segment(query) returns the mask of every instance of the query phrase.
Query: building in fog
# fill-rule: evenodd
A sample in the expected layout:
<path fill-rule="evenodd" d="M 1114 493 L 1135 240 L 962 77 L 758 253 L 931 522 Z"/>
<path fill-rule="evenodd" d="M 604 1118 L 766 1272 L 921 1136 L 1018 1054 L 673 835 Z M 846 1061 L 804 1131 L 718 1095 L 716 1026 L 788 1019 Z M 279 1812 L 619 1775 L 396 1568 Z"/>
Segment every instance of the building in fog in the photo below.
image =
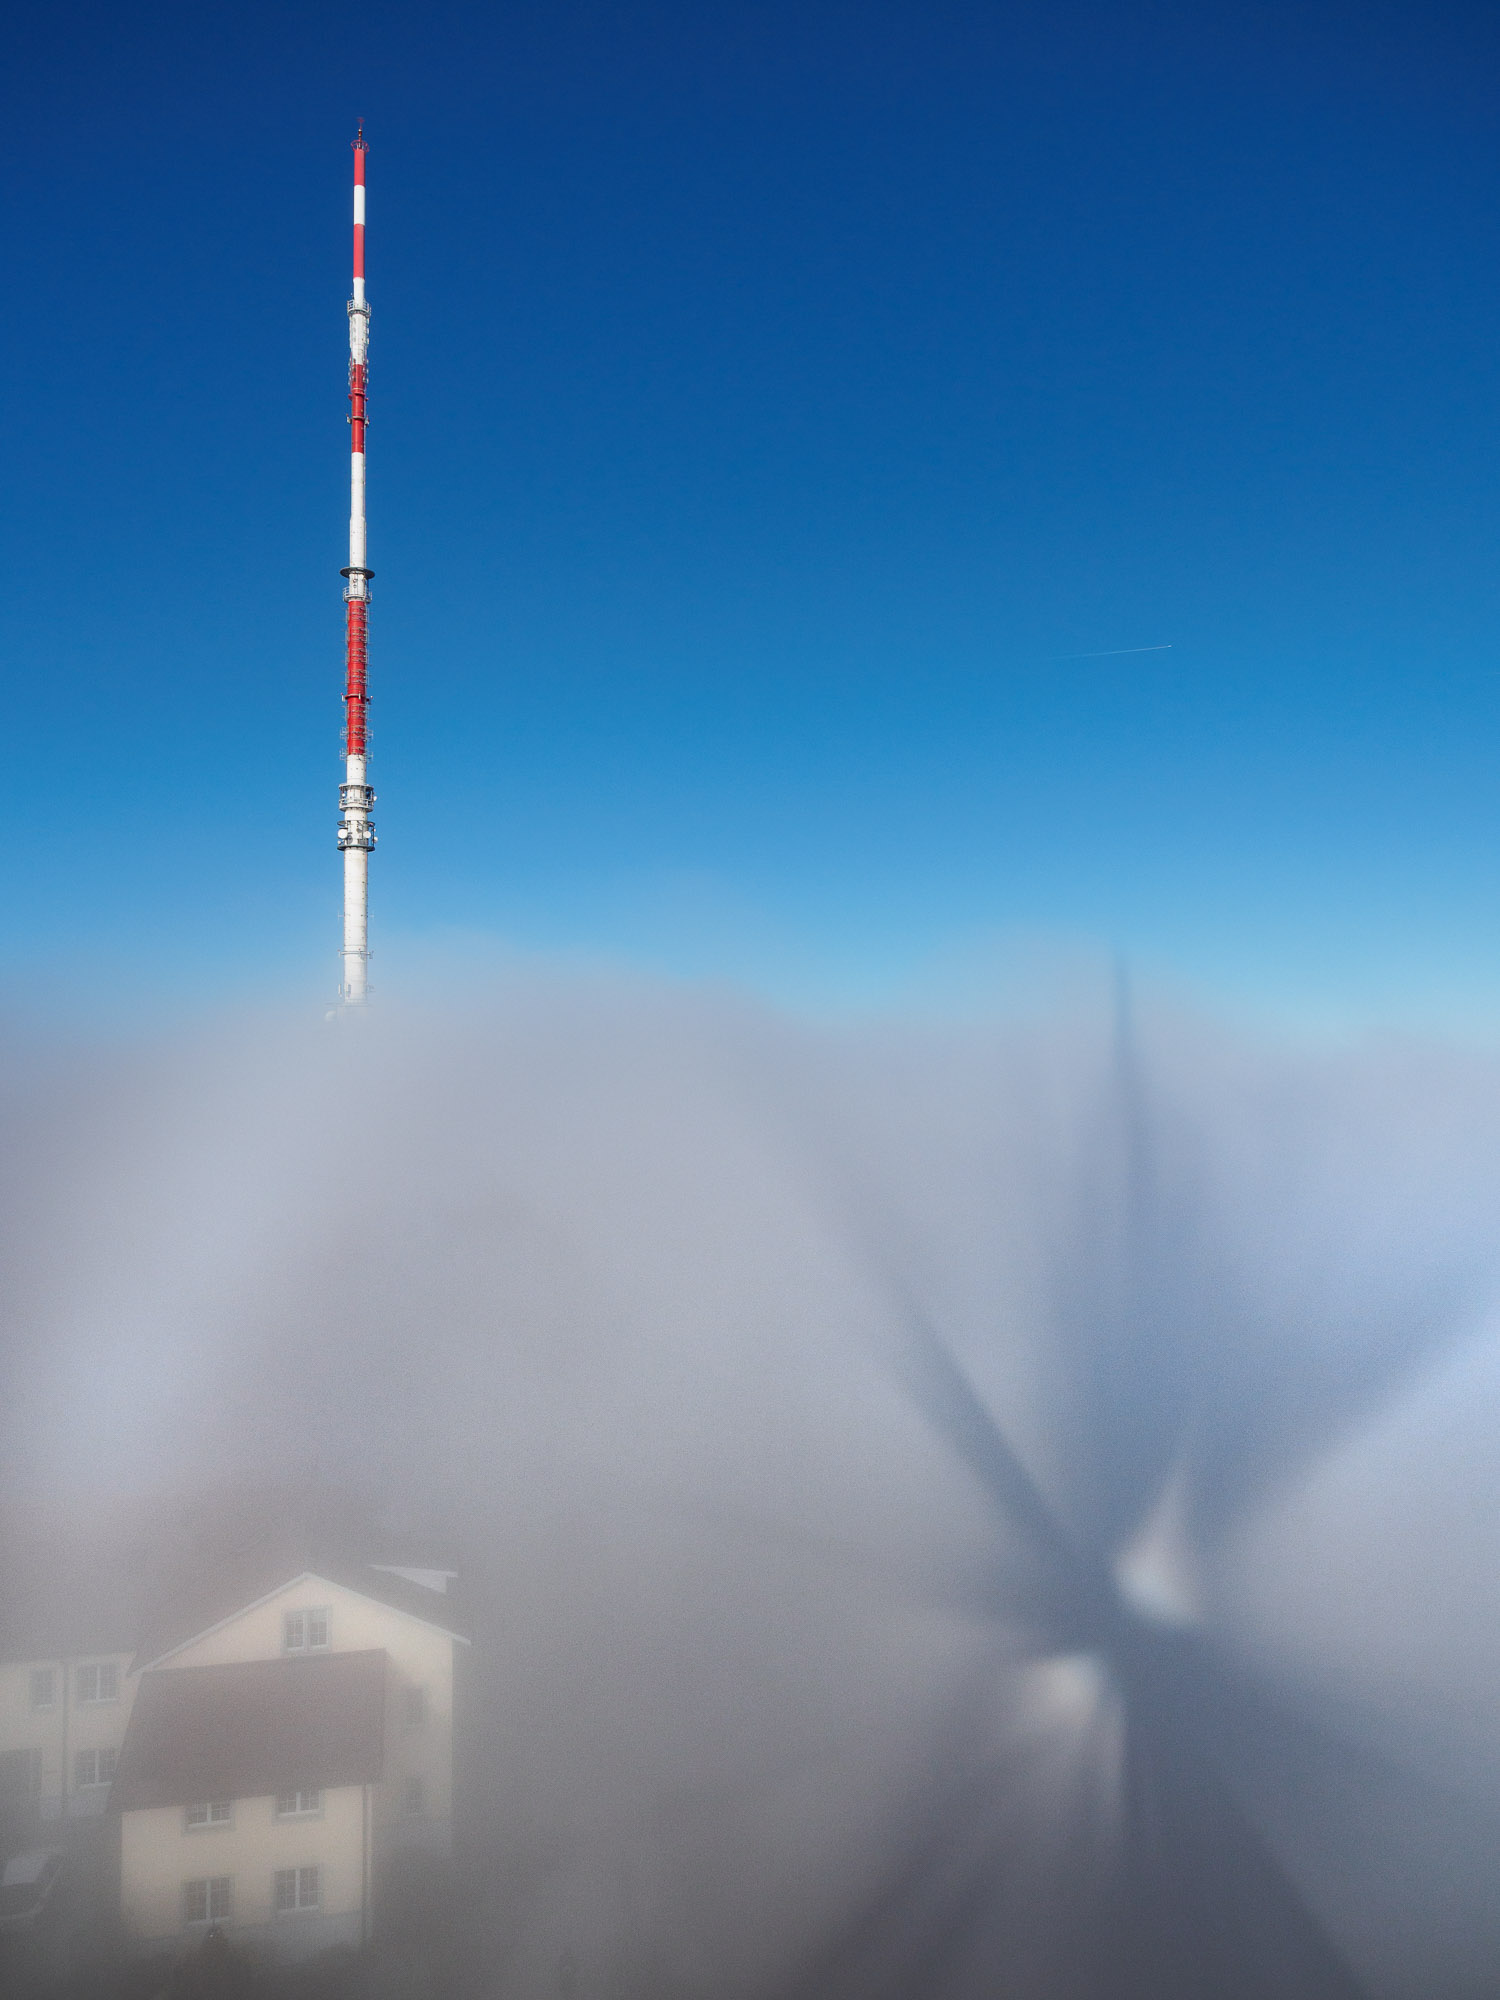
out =
<path fill-rule="evenodd" d="M 334 1942 L 359 1943 L 368 1933 L 379 1883 L 401 1848 L 447 1851 L 452 1835 L 454 1651 L 465 1639 L 443 1618 L 444 1596 L 413 1572 L 365 1571 L 357 1581 L 301 1572 L 139 1663 L 139 1687 L 116 1773 L 112 1808 L 119 1813 L 121 1911 L 128 1933 L 145 1946 L 189 1939 L 213 1923 L 282 1955 L 300 1955 Z"/>
<path fill-rule="evenodd" d="M 43 1835 L 54 1841 L 100 1820 L 108 1804 L 110 1784 L 129 1718 L 135 1685 L 130 1673 L 140 1629 L 139 1611 L 116 1564 L 94 1561 L 67 1575 L 54 1547 L 19 1569 L 7 1565 L 0 1597 L 0 1847 Z"/>
<path fill-rule="evenodd" d="M 32 1816 L 43 1822 L 97 1817 L 105 1811 L 135 1689 L 129 1673 L 132 1654 L 128 1647 L 90 1650 L 85 1656 L 49 1654 L 0 1665 L 0 1821 L 21 1825 Z"/>
<path fill-rule="evenodd" d="M 391 1668 L 384 1651 L 372 1650 L 167 1669 L 144 1675 L 114 1793 L 120 1819 L 121 1910 L 133 1939 L 165 1942 L 219 1924 L 243 1934 L 285 1931 L 278 1941 L 299 1954 L 330 1943 L 363 1943 L 371 1921 L 376 1819 L 385 1789 L 385 1726 Z"/>
<path fill-rule="evenodd" d="M 58 1837 L 114 1849 L 121 1916 L 130 1937 L 143 1949 L 177 1949 L 215 1924 L 275 1955 L 294 1956 L 367 1936 L 384 1880 L 405 1851 L 448 1852 L 453 1827 L 455 1650 L 468 1642 L 453 1626 L 448 1571 L 381 1565 L 274 1569 L 253 1559 L 212 1566 L 103 1644 L 88 1652 L 28 1646 L 7 1632 L 8 1650 L 23 1653 L 0 1666 L 0 1855 Z"/>

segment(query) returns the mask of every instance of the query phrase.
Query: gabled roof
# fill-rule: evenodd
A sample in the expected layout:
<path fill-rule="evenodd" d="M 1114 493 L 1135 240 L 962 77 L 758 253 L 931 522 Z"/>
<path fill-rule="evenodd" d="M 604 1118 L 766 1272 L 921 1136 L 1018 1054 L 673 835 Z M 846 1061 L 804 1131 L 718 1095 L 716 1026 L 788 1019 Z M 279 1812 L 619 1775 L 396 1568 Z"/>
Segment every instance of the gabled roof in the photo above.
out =
<path fill-rule="evenodd" d="M 232 1663 L 145 1673 L 140 1683 L 110 1794 L 111 1809 L 123 1811 L 267 1796 L 296 1789 L 322 1789 L 376 1781 L 382 1770 L 387 1659 L 382 1650 Z"/>
<path fill-rule="evenodd" d="M 300 1574 L 312 1573 L 462 1637 L 462 1595 L 421 1587 L 432 1578 L 451 1585 L 451 1531 L 440 1528 L 398 1533 L 371 1502 L 314 1489 L 244 1486 L 114 1499 L 61 1515 L 55 1505 L 28 1510 L 16 1503 L 0 1511 L 0 1662 L 41 1661 L 106 1653 L 133 1654 L 137 1672 L 266 1597 Z"/>
<path fill-rule="evenodd" d="M 380 1571 L 374 1566 L 319 1565 L 316 1569 L 272 1569 L 264 1561 L 254 1570 L 218 1577 L 215 1588 L 196 1591 L 157 1615 L 132 1663 L 131 1672 L 144 1672 L 163 1664 L 189 1646 L 300 1583 L 310 1580 L 351 1592 L 398 1611 L 460 1643 L 469 1644 L 468 1637 L 452 1627 L 452 1600 L 398 1575 Z M 253 1574 L 259 1587 L 249 1581 Z"/>

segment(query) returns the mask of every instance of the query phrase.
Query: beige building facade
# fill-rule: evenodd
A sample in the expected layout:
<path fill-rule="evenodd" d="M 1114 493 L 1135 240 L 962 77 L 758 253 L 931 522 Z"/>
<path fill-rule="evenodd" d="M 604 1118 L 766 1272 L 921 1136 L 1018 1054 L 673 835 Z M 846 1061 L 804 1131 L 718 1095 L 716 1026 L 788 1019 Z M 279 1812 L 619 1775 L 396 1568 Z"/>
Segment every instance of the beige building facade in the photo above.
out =
<path fill-rule="evenodd" d="M 131 1653 L 127 1650 L 61 1657 L 24 1659 L 0 1664 L 0 1807 L 18 1813 L 28 1807 L 43 1821 L 96 1818 L 106 1810 L 114 1768 L 124 1740 L 135 1690 Z"/>
<path fill-rule="evenodd" d="M 122 1812 L 121 1818 L 122 1911 L 134 1940 L 147 1944 L 190 1943 L 213 1923 L 280 1956 L 304 1956 L 336 1943 L 359 1944 L 367 1936 L 372 1907 L 372 1795 L 378 1788 L 369 1784 L 297 1791 L 279 1798 L 271 1796 Z"/>
<path fill-rule="evenodd" d="M 142 1949 L 186 1949 L 212 1925 L 277 1956 L 303 1956 L 334 1943 L 358 1944 L 368 1934 L 381 1881 L 404 1849 L 447 1852 L 453 1833 L 454 1648 L 468 1642 L 444 1621 L 445 1598 L 438 1589 L 383 1576 L 370 1595 L 349 1580 L 305 1571 L 137 1665 L 135 1713 L 122 1750 L 118 1788 L 121 1914 L 130 1935 Z"/>
<path fill-rule="evenodd" d="M 151 1662 L 151 1668 L 178 1668 L 329 1653 L 384 1651 L 388 1664 L 384 1772 L 373 1803 L 377 1840 L 382 1847 L 396 1841 L 447 1852 L 452 1833 L 454 1647 L 468 1642 L 442 1624 L 443 1596 L 432 1590 L 432 1621 L 310 1572 L 297 1578 Z"/>

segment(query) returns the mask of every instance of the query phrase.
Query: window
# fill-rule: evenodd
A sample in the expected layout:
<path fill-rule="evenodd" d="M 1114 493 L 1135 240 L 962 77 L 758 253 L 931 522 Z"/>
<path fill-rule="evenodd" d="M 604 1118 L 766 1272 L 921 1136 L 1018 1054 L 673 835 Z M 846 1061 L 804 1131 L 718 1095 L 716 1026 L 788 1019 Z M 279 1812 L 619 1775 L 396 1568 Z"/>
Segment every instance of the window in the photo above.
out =
<path fill-rule="evenodd" d="M 281 1793 L 275 1798 L 275 1816 L 281 1818 L 319 1814 L 322 1810 L 322 1790 L 308 1789 Z"/>
<path fill-rule="evenodd" d="M 423 1813 L 425 1804 L 424 1782 L 422 1776 L 413 1774 L 406 1778 L 403 1797 L 403 1812 L 408 1815 L 419 1815 Z"/>
<path fill-rule="evenodd" d="M 33 1710 L 51 1708 L 54 1704 L 54 1672 L 51 1667 L 30 1670 L 30 1705 Z"/>
<path fill-rule="evenodd" d="M 0 1804 L 13 1804 L 23 1800 L 35 1799 L 41 1793 L 42 1753 L 40 1749 L 15 1749 L 0 1752 Z"/>
<path fill-rule="evenodd" d="M 118 1666 L 113 1661 L 96 1664 L 79 1666 L 76 1671 L 75 1686 L 79 1703 L 112 1702 L 118 1700 Z"/>
<path fill-rule="evenodd" d="M 114 1748 L 80 1749 L 75 1756 L 75 1784 L 79 1789 L 107 1785 L 113 1781 L 119 1753 Z"/>
<path fill-rule="evenodd" d="M 329 1612 L 325 1609 L 286 1612 L 284 1616 L 284 1651 L 298 1652 L 326 1649 L 329 1643 Z"/>
<path fill-rule="evenodd" d="M 231 1825 L 233 1818 L 232 1801 L 212 1801 L 188 1806 L 185 1810 L 185 1827 L 190 1830 L 201 1828 Z"/>
<path fill-rule="evenodd" d="M 419 1686 L 407 1686 L 404 1691 L 404 1717 L 406 1725 L 412 1727 L 422 1725 L 427 1720 L 427 1707 L 426 1688 Z"/>
<path fill-rule="evenodd" d="M 231 1901 L 231 1877 L 191 1879 L 183 1884 L 183 1920 L 185 1925 L 219 1923 L 229 1921 Z"/>
<path fill-rule="evenodd" d="M 318 1909 L 321 1899 L 321 1868 L 313 1866 L 274 1871 L 274 1909 L 279 1914 Z"/>

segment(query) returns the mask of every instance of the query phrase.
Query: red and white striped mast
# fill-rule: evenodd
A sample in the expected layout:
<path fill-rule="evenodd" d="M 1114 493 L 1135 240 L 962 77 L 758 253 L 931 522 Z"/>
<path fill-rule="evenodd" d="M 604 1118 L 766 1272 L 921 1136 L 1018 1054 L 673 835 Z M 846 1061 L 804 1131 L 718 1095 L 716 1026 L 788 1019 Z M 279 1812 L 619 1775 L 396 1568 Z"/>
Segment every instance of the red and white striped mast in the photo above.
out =
<path fill-rule="evenodd" d="M 370 813 L 376 797 L 367 780 L 367 647 L 371 570 L 367 567 L 365 446 L 370 310 L 366 299 L 364 265 L 366 147 L 361 125 L 354 146 L 353 229 L 353 294 L 348 304 L 351 485 L 348 566 L 341 572 L 346 580 L 345 782 L 340 787 L 341 816 L 337 836 L 344 863 L 344 892 L 341 1000 L 347 1006 L 363 1006 L 368 994 L 368 868 L 377 835 Z"/>

